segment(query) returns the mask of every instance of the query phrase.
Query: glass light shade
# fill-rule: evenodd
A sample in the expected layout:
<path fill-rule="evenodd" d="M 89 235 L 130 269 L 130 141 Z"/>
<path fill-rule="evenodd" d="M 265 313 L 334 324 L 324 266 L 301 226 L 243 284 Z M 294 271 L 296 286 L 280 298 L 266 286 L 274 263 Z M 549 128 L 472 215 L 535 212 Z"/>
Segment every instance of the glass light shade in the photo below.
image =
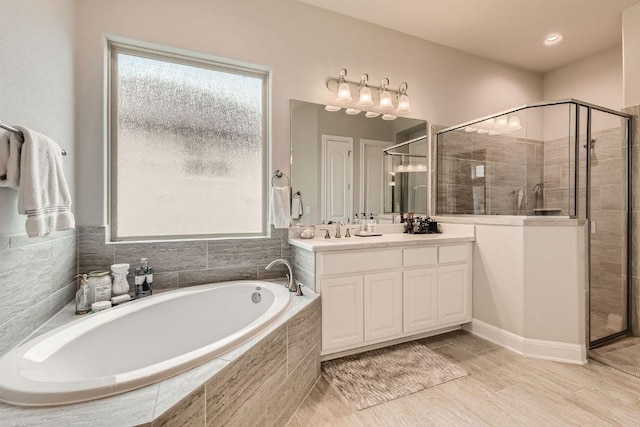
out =
<path fill-rule="evenodd" d="M 379 116 L 380 114 L 381 113 L 374 112 L 368 111 L 370 112 L 366 112 L 366 114 L 365 114 L 367 118 L 374 118 Z"/>
<path fill-rule="evenodd" d="M 496 126 L 500 128 L 506 128 L 508 123 L 507 117 L 505 116 L 501 116 L 496 119 Z"/>
<path fill-rule="evenodd" d="M 386 90 L 385 90 L 380 94 L 379 108 L 383 110 L 387 110 L 392 108 L 393 107 L 393 103 L 391 94 Z"/>
<path fill-rule="evenodd" d="M 326 105 L 325 108 L 325 110 L 331 112 L 335 112 L 341 110 L 341 107 L 332 105 Z"/>
<path fill-rule="evenodd" d="M 349 115 L 356 115 L 360 113 L 362 111 L 352 108 L 347 108 L 345 112 Z"/>
<path fill-rule="evenodd" d="M 396 111 L 399 113 L 407 113 L 411 112 L 410 100 L 407 94 L 401 94 L 398 100 L 398 106 Z"/>
<path fill-rule="evenodd" d="M 367 107 L 374 105 L 371 90 L 370 88 L 366 86 L 362 86 L 360 89 L 360 93 L 358 102 L 356 103 L 360 106 Z"/>
<path fill-rule="evenodd" d="M 389 121 L 394 120 L 398 117 L 397 116 L 389 114 L 383 114 L 382 119 L 385 120 Z"/>
<path fill-rule="evenodd" d="M 340 103 L 348 103 L 352 102 L 353 99 L 351 95 L 351 91 L 348 83 L 344 82 L 342 82 L 339 86 L 336 101 Z"/>
<path fill-rule="evenodd" d="M 515 116 L 513 116 L 509 118 L 508 123 L 508 128 L 511 130 L 516 130 L 521 128 L 519 117 Z"/>

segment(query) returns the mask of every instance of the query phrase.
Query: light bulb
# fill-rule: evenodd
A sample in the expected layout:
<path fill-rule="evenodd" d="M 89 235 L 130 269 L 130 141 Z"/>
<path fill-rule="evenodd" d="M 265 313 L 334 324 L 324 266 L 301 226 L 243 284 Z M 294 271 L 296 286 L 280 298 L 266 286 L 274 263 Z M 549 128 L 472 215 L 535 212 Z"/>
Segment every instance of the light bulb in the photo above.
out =
<path fill-rule="evenodd" d="M 344 82 L 340 83 L 340 84 L 338 88 L 338 92 L 336 100 L 336 102 L 341 103 L 348 103 L 352 102 L 353 99 L 351 95 L 351 91 L 348 83 Z"/>
<path fill-rule="evenodd" d="M 393 107 L 393 103 L 391 94 L 386 90 L 385 90 L 380 94 L 379 108 L 383 110 L 387 110 L 392 108 Z"/>
<path fill-rule="evenodd" d="M 408 96 L 409 95 L 403 94 L 399 96 L 398 102 L 398 106 L 396 111 L 399 113 L 407 113 L 411 112 L 410 100 Z"/>
<path fill-rule="evenodd" d="M 360 93 L 358 102 L 356 103 L 360 106 L 364 107 L 368 107 L 374 105 L 372 94 L 370 88 L 366 86 L 362 86 L 360 89 Z"/>

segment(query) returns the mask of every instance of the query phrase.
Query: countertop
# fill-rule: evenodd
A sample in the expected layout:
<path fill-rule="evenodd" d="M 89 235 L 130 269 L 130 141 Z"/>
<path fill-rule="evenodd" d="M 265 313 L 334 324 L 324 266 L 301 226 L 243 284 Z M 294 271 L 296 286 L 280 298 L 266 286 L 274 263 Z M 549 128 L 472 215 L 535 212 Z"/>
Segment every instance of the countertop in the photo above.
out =
<path fill-rule="evenodd" d="M 365 249 L 395 247 L 404 246 L 417 246 L 437 244 L 447 244 L 465 242 L 470 242 L 475 240 L 475 227 L 472 225 L 454 224 L 442 224 L 442 234 L 407 234 L 396 232 L 383 233 L 382 236 L 377 236 L 363 237 L 353 236 L 349 238 L 335 238 L 335 232 L 332 231 L 330 239 L 319 237 L 312 239 L 289 238 L 289 244 L 309 251 L 320 252 L 359 249 Z"/>

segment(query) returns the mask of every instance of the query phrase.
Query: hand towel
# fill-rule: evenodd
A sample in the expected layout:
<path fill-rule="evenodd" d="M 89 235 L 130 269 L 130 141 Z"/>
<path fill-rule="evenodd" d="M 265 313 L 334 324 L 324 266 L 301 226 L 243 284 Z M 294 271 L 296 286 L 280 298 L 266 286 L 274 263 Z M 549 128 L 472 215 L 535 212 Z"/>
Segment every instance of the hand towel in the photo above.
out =
<path fill-rule="evenodd" d="M 28 237 L 35 237 L 47 235 L 53 231 L 57 231 L 75 228 L 75 221 L 71 209 L 71 196 L 62 169 L 62 159 L 61 148 L 51 139 L 43 135 L 21 126 L 14 126 L 25 135 L 21 151 L 18 205 L 18 213 L 27 215 L 26 228 Z"/>
<path fill-rule="evenodd" d="M 17 135 L 11 132 L 5 130 L 0 137 L 0 187 L 8 187 L 17 189 L 19 185 L 20 171 L 20 155 L 22 143 L 22 139 Z"/>
<path fill-rule="evenodd" d="M 288 228 L 291 222 L 290 209 L 290 190 L 288 186 L 280 187 L 272 187 L 271 192 L 270 221 L 276 228 Z"/>
<path fill-rule="evenodd" d="M 291 215 L 292 219 L 299 219 L 303 214 L 303 206 L 301 196 L 298 194 L 294 194 L 292 198 Z"/>

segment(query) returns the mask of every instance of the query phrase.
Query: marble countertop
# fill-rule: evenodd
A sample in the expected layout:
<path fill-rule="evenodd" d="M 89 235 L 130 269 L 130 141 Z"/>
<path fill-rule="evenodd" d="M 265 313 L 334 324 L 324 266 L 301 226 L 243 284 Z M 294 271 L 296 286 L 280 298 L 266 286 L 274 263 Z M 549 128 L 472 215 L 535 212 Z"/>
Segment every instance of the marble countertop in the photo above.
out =
<path fill-rule="evenodd" d="M 261 333 L 228 352 L 203 364 L 181 374 L 153 384 L 124 393 L 91 401 L 68 405 L 45 407 L 23 407 L 10 405 L 0 402 L 0 426 L 86 426 L 136 426 L 150 423 L 202 385 L 209 379 L 239 357 L 305 307 L 320 296 L 306 289 L 303 297 L 291 295 L 291 302 L 285 314 L 277 320 Z M 75 302 L 69 304 L 31 335 L 28 340 L 58 327 L 79 318 L 75 314 Z M 282 280 L 267 280 L 280 283 Z"/>
<path fill-rule="evenodd" d="M 307 250 L 315 252 L 378 248 L 406 246 L 419 246 L 437 244 L 445 244 L 465 242 L 470 242 L 475 240 L 475 229 L 473 225 L 443 224 L 443 229 L 441 234 L 407 234 L 395 232 L 390 233 L 386 233 L 381 236 L 361 237 L 355 236 L 348 238 L 334 238 L 326 239 L 322 237 L 318 237 L 311 239 L 289 238 L 289 243 L 294 246 Z"/>

